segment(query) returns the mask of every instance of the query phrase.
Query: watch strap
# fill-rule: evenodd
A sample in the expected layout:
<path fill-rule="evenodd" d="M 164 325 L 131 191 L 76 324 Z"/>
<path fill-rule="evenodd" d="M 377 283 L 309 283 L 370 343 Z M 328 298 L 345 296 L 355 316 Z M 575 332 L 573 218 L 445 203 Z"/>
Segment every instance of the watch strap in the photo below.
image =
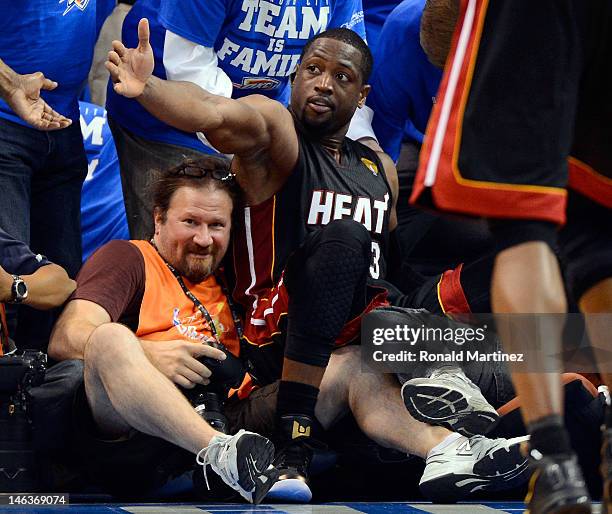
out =
<path fill-rule="evenodd" d="M 25 293 L 26 294 L 19 294 L 18 288 L 20 283 L 26 285 L 22 278 L 18 275 L 12 275 L 13 283 L 11 289 L 11 298 L 10 303 L 18 304 L 23 302 L 23 301 L 27 296 L 27 287 Z"/>

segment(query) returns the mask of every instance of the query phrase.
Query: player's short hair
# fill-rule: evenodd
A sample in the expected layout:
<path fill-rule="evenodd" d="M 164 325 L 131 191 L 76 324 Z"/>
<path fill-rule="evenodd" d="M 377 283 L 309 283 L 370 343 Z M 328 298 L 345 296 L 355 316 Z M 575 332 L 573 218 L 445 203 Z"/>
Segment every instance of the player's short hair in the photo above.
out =
<path fill-rule="evenodd" d="M 210 188 L 214 190 L 223 190 L 230 196 L 234 208 L 242 197 L 241 191 L 230 169 L 230 161 L 224 157 L 210 155 L 195 159 L 186 159 L 178 165 L 159 173 L 152 183 L 150 188 L 153 211 L 161 213 L 162 223 L 166 221 L 167 212 L 174 194 L 182 187 Z"/>
<path fill-rule="evenodd" d="M 358 66 L 362 76 L 363 83 L 367 83 L 371 73 L 373 64 L 373 59 L 372 54 L 369 48 L 362 38 L 355 31 L 345 28 L 332 28 L 318 34 L 311 38 L 301 50 L 300 62 L 308 52 L 312 45 L 316 40 L 324 38 L 336 40 L 347 44 L 357 49 L 361 54 L 361 61 Z"/>
<path fill-rule="evenodd" d="M 425 6 L 422 15 L 420 27 L 420 43 L 430 62 L 434 65 L 440 68 L 444 67 L 450 49 L 452 38 L 459 14 L 459 0 L 426 0 Z"/>

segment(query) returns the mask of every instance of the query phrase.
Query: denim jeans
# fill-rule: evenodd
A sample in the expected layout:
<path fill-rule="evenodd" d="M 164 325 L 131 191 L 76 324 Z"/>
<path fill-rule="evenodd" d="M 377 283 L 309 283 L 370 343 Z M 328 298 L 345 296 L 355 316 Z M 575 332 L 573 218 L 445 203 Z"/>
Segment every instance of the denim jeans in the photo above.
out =
<path fill-rule="evenodd" d="M 8 233 L 29 245 L 33 252 L 43 254 L 53 262 L 65 268 L 71 277 L 75 277 L 81 265 L 80 204 L 81 187 L 87 172 L 87 163 L 80 126 L 76 123 L 62 130 L 46 132 L 23 126 L 0 118 L 0 226 Z M 53 317 L 53 313 L 38 313 L 21 306 L 17 346 L 46 347 Z"/>

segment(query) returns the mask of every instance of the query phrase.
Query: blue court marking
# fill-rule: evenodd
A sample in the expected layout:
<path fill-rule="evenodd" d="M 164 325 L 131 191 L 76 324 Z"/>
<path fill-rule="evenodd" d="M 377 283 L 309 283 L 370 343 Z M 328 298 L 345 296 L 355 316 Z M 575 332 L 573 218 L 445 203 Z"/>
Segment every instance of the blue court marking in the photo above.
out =
<path fill-rule="evenodd" d="M 72 504 L 68 506 L 50 506 L 36 508 L 32 506 L 0 506 L 0 513 L 39 513 L 46 514 L 67 512 L 89 514 L 249 514 L 389 514 L 393 513 L 412 514 L 487 514 L 503 512 L 511 514 L 516 514 L 524 512 L 524 504 L 520 502 L 509 502 L 467 503 L 451 505 L 444 505 L 425 503 L 399 502 L 395 503 L 370 503 L 351 502 L 347 503 L 312 504 L 306 505 L 291 505 L 269 504 L 256 506 L 245 504 L 195 504 L 191 503 L 177 504 L 168 503 L 160 504 Z M 599 512 L 598 506 L 593 512 Z"/>

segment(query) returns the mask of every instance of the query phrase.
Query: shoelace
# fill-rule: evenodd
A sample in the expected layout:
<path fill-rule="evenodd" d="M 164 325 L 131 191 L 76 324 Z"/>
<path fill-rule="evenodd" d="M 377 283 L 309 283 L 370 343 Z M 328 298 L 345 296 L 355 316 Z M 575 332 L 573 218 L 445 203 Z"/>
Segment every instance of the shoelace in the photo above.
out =
<path fill-rule="evenodd" d="M 229 438 L 216 441 L 201 449 L 196 456 L 196 463 L 203 466 L 203 472 L 207 489 L 210 490 L 210 487 L 207 476 L 207 466 L 212 464 L 214 459 L 211 455 L 211 450 L 218 449 L 217 458 L 215 459 L 219 462 L 223 461 L 229 451 L 229 443 L 232 437 L 227 437 Z M 226 477 L 230 480 L 231 484 L 227 484 L 234 488 L 238 485 L 238 481 L 228 473 L 225 473 Z"/>
<path fill-rule="evenodd" d="M 485 456 L 491 454 L 497 450 L 504 449 L 508 452 L 510 452 L 510 447 L 507 443 L 507 440 L 499 439 L 501 438 L 491 440 L 494 444 L 488 447 L 483 444 L 487 438 L 481 435 L 475 435 L 468 439 L 457 447 L 457 451 L 464 450 L 475 454 L 477 460 L 479 460 Z M 504 441 L 504 444 L 499 444 L 499 441 Z"/>
<path fill-rule="evenodd" d="M 456 367 L 442 367 L 436 369 L 431 372 L 430 378 L 434 378 L 448 376 L 459 379 L 467 383 L 471 382 L 469 379 L 461 369 Z"/>
<path fill-rule="evenodd" d="M 442 378 L 449 377 L 460 380 L 469 387 L 476 390 L 480 391 L 476 385 L 468 378 L 460 368 L 453 368 L 443 367 L 433 371 L 428 378 L 432 379 L 440 377 Z"/>

